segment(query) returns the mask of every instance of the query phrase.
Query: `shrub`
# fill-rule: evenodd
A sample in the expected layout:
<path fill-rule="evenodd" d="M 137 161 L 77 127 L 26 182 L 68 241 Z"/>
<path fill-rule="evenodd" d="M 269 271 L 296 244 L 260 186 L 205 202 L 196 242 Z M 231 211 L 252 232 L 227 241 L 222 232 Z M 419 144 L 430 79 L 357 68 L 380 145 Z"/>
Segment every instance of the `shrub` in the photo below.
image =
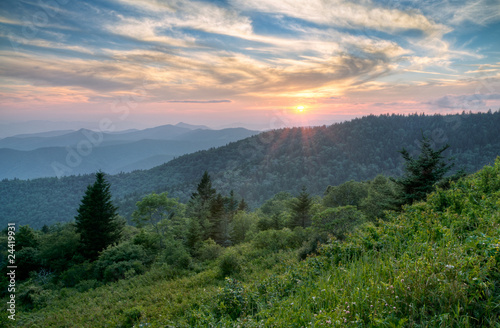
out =
<path fill-rule="evenodd" d="M 215 243 L 212 239 L 208 239 L 202 243 L 202 245 L 198 252 L 198 256 L 201 261 L 214 260 L 218 258 L 222 253 L 224 248 L 221 246 Z"/>
<path fill-rule="evenodd" d="M 216 313 L 219 317 L 223 315 L 227 315 L 233 320 L 235 320 L 247 312 L 251 311 L 252 307 L 252 301 L 241 282 L 235 279 L 229 278 L 225 278 L 225 282 L 224 287 L 219 290 L 219 294 L 217 296 L 217 303 Z"/>
<path fill-rule="evenodd" d="M 143 273 L 151 260 L 147 255 L 143 247 L 141 246 L 128 243 L 124 243 L 119 245 L 111 247 L 102 252 L 95 264 L 97 278 L 102 279 L 106 282 L 116 281 L 117 280 L 130 277 L 134 275 Z"/>
<path fill-rule="evenodd" d="M 172 241 L 166 241 L 166 249 L 164 255 L 164 261 L 168 264 L 177 269 L 187 269 L 191 266 L 192 260 L 189 252 L 183 244 L 179 241 Z"/>
<path fill-rule="evenodd" d="M 329 208 L 313 217 L 313 226 L 320 230 L 331 234 L 339 239 L 344 239 L 346 234 L 354 229 L 354 227 L 362 223 L 365 219 L 364 215 L 353 206 L 349 205 L 335 208 Z"/>
<path fill-rule="evenodd" d="M 219 263 L 218 263 L 220 271 L 221 276 L 223 277 L 227 277 L 240 272 L 241 268 L 241 260 L 238 254 L 233 250 L 230 250 L 226 252 L 219 258 Z"/>

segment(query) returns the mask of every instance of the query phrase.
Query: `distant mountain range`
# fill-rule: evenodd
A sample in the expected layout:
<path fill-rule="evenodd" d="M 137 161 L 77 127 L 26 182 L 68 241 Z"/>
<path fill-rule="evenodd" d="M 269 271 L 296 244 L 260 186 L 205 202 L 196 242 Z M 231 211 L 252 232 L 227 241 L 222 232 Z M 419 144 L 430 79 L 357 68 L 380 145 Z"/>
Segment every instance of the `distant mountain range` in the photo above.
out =
<path fill-rule="evenodd" d="M 500 154 L 500 112 L 441 116 L 413 115 L 409 116 L 395 115 L 369 116 L 334 125 L 310 128 L 291 128 L 269 131 L 220 147 L 181 156 L 154 168 L 107 176 L 115 202 L 121 215 L 129 217 L 135 207 L 135 203 L 148 193 L 168 191 L 170 197 L 177 197 L 183 202 L 187 202 L 205 170 L 211 175 L 214 187 L 227 196 L 232 189 L 238 199 L 242 197 L 253 207 L 258 206 L 278 192 L 286 191 L 296 195 L 304 185 L 312 195 L 322 195 L 329 185 L 337 185 L 352 179 L 360 181 L 372 179 L 378 174 L 396 177 L 402 175 L 404 162 L 398 150 L 406 147 L 412 155 L 419 155 L 418 142 L 424 134 L 433 139 L 436 148 L 449 143 L 450 147 L 445 156 L 455 158 L 455 170 L 462 168 L 471 173 L 494 161 Z M 5 180 L 0 182 L 0 226 L 12 221 L 37 227 L 72 220 L 87 186 L 95 180 L 93 174 L 60 178 L 47 178 L 31 180 Z M 185 135 L 198 139 L 211 130 L 191 130 Z M 219 134 L 222 138 L 227 131 L 221 130 Z M 156 158 L 157 163 L 164 159 Z"/>
<path fill-rule="evenodd" d="M 0 179 L 10 178 L 29 179 L 44 177 L 92 173 L 101 170 L 111 174 L 141 169 L 148 169 L 168 161 L 175 157 L 201 150 L 217 147 L 257 134 L 259 132 L 240 128 L 212 130 L 205 126 L 180 123 L 176 125 L 166 125 L 140 130 L 133 129 L 119 132 L 98 132 L 85 129 L 74 131 L 69 130 L 53 131 L 30 134 L 24 134 L 0 139 Z"/>

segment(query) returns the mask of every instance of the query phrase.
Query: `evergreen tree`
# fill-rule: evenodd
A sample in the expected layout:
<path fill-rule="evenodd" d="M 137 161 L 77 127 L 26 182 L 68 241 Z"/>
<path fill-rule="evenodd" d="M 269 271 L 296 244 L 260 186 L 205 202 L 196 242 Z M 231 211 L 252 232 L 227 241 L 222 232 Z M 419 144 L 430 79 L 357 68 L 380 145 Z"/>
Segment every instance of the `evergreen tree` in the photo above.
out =
<path fill-rule="evenodd" d="M 239 211 L 243 211 L 245 212 L 249 210 L 249 206 L 248 205 L 245 201 L 246 200 L 242 199 L 239 204 L 237 210 Z"/>
<path fill-rule="evenodd" d="M 217 194 L 217 196 L 213 200 L 210 207 L 210 214 L 209 218 L 210 224 L 210 232 L 208 237 L 212 239 L 219 244 L 223 244 L 225 240 L 224 239 L 224 225 L 226 220 L 227 220 L 226 216 L 225 205 L 224 199 L 221 194 Z"/>
<path fill-rule="evenodd" d="M 433 150 L 430 139 L 424 136 L 421 142 L 421 151 L 419 157 L 414 159 L 404 147 L 400 152 L 405 160 L 405 173 L 403 178 L 393 180 L 403 188 L 402 200 L 404 204 L 410 204 L 424 199 L 428 193 L 432 192 L 435 184 L 441 181 L 446 173 L 454 166 L 450 164 L 445 163 L 442 153 L 449 148 L 448 144 L 437 150 Z"/>
<path fill-rule="evenodd" d="M 201 200 L 201 204 L 204 205 L 209 202 L 215 197 L 216 193 L 216 189 L 212 187 L 212 184 L 210 176 L 207 171 L 205 171 L 200 182 L 197 187 L 197 191 L 191 195 L 191 199 L 195 199 L 198 198 Z"/>
<path fill-rule="evenodd" d="M 310 225 L 311 221 L 311 217 L 310 212 L 312 205 L 312 200 L 309 193 L 306 191 L 306 187 L 304 186 L 298 197 L 292 201 L 291 206 L 292 211 L 292 215 L 290 224 L 291 228 L 300 227 L 304 228 Z"/>
<path fill-rule="evenodd" d="M 82 199 L 78 210 L 78 214 L 75 218 L 76 222 L 76 230 L 80 235 L 81 252 L 84 257 L 93 260 L 97 258 L 98 253 L 110 245 L 115 243 L 120 239 L 123 227 L 123 222 L 119 221 L 117 217 L 117 208 L 112 204 L 111 200 L 110 185 L 105 181 L 103 172 L 96 172 L 96 180 L 93 185 L 89 185 Z"/>
<path fill-rule="evenodd" d="M 211 230 L 211 223 L 209 219 L 211 216 L 211 210 L 212 202 L 216 195 L 216 189 L 212 187 L 212 184 L 210 176 L 207 171 L 205 171 L 197 187 L 197 190 L 191 196 L 188 206 L 188 211 L 187 216 L 190 218 L 187 235 L 187 243 L 193 253 L 200 244 L 204 240 L 210 237 Z"/>

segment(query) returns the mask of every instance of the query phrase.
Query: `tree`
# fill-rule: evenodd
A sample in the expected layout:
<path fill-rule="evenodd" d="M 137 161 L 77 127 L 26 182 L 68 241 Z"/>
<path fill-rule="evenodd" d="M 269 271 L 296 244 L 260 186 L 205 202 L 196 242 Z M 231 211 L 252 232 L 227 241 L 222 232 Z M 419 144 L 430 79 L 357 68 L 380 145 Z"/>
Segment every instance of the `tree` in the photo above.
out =
<path fill-rule="evenodd" d="M 309 194 L 306 190 L 306 187 L 304 186 L 298 197 L 292 201 L 291 206 L 292 211 L 291 224 L 290 223 L 291 228 L 300 227 L 304 228 L 310 225 L 311 217 L 310 212 L 312 205 L 312 200 Z"/>
<path fill-rule="evenodd" d="M 226 240 L 227 236 L 226 232 L 228 229 L 228 220 L 226 210 L 224 205 L 225 201 L 221 194 L 217 194 L 217 196 L 212 200 L 210 208 L 210 214 L 209 218 L 210 224 L 209 234 L 208 237 L 212 239 L 217 243 L 222 245 Z"/>
<path fill-rule="evenodd" d="M 399 179 L 394 179 L 395 182 L 403 188 L 403 204 L 409 204 L 424 199 L 428 193 L 432 192 L 434 185 L 442 180 L 444 176 L 454 165 L 445 163 L 442 153 L 449 148 L 448 144 L 435 151 L 432 147 L 430 139 L 424 136 L 421 142 L 421 151 L 419 157 L 414 159 L 404 147 L 400 152 L 405 160 L 405 173 L 403 177 Z"/>
<path fill-rule="evenodd" d="M 350 205 L 331 208 L 329 208 L 317 214 L 313 218 L 313 226 L 320 231 L 323 231 L 333 235 L 339 239 L 344 239 L 345 235 L 353 230 L 356 226 L 361 224 L 365 219 L 363 213 L 355 208 L 357 207 Z"/>
<path fill-rule="evenodd" d="M 329 207 L 335 207 L 352 205 L 353 206 L 359 206 L 362 200 L 368 196 L 367 184 L 364 182 L 357 182 L 352 180 L 344 183 L 338 186 L 329 186 L 327 187 L 323 201 L 324 206 Z"/>
<path fill-rule="evenodd" d="M 200 182 L 197 187 L 197 190 L 191 196 L 188 206 L 188 211 L 187 216 L 189 217 L 187 237 L 187 244 L 193 253 L 200 245 L 202 241 L 208 238 L 211 230 L 209 218 L 211 215 L 211 204 L 216 195 L 216 190 L 212 186 L 211 178 L 207 171 L 205 171 Z"/>
<path fill-rule="evenodd" d="M 369 182 L 368 191 L 368 196 L 361 201 L 361 203 L 358 207 L 366 216 L 370 220 L 374 221 L 378 218 L 384 218 L 384 211 L 392 210 L 395 211 L 399 210 L 401 206 L 401 201 L 400 197 L 401 193 L 400 186 L 395 183 L 390 179 L 382 175 L 378 175 L 373 180 Z"/>
<path fill-rule="evenodd" d="M 174 229 L 173 224 L 173 220 L 174 216 L 179 214 L 183 211 L 177 199 L 168 198 L 168 193 L 165 192 L 160 194 L 153 193 L 146 196 L 140 201 L 135 204 L 137 208 L 132 215 L 133 219 L 139 226 L 143 223 L 148 223 L 153 227 L 159 238 L 159 247 L 164 248 L 164 236 L 166 231 L 171 231 Z"/>
<path fill-rule="evenodd" d="M 111 199 L 110 186 L 104 178 L 104 173 L 100 172 L 96 172 L 96 180 L 93 185 L 89 185 L 81 201 L 80 207 L 78 209 L 78 214 L 75 218 L 76 224 L 76 232 L 80 233 L 80 250 L 83 256 L 88 259 L 93 260 L 97 258 L 99 252 L 118 241 L 121 237 L 123 227 L 123 223 L 117 218 L 117 208 L 112 204 Z"/>
<path fill-rule="evenodd" d="M 249 206 L 248 205 L 243 198 L 242 198 L 240 202 L 239 203 L 237 210 L 238 211 L 243 211 L 245 212 L 249 210 Z"/>

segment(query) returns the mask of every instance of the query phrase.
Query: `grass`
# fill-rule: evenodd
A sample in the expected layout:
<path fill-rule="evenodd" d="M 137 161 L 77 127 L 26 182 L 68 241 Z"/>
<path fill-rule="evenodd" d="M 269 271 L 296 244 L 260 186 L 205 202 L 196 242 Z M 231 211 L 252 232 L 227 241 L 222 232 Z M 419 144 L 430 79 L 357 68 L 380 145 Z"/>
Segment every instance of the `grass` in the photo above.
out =
<path fill-rule="evenodd" d="M 296 250 L 268 251 L 254 248 L 248 243 L 226 249 L 222 258 L 208 263 L 201 272 L 172 280 L 160 267 L 142 275 L 81 293 L 71 288 L 46 296 L 45 306 L 31 311 L 19 313 L 17 326 L 24 327 L 330 327 L 500 327 L 500 159 L 493 165 L 452 185 L 448 191 L 440 190 L 430 195 L 427 201 L 406 207 L 403 212 L 389 214 L 389 221 L 362 225 L 342 242 L 334 240 L 320 248 L 320 255 L 299 262 Z M 224 269 L 230 278 L 221 275 L 221 265 Z"/>

